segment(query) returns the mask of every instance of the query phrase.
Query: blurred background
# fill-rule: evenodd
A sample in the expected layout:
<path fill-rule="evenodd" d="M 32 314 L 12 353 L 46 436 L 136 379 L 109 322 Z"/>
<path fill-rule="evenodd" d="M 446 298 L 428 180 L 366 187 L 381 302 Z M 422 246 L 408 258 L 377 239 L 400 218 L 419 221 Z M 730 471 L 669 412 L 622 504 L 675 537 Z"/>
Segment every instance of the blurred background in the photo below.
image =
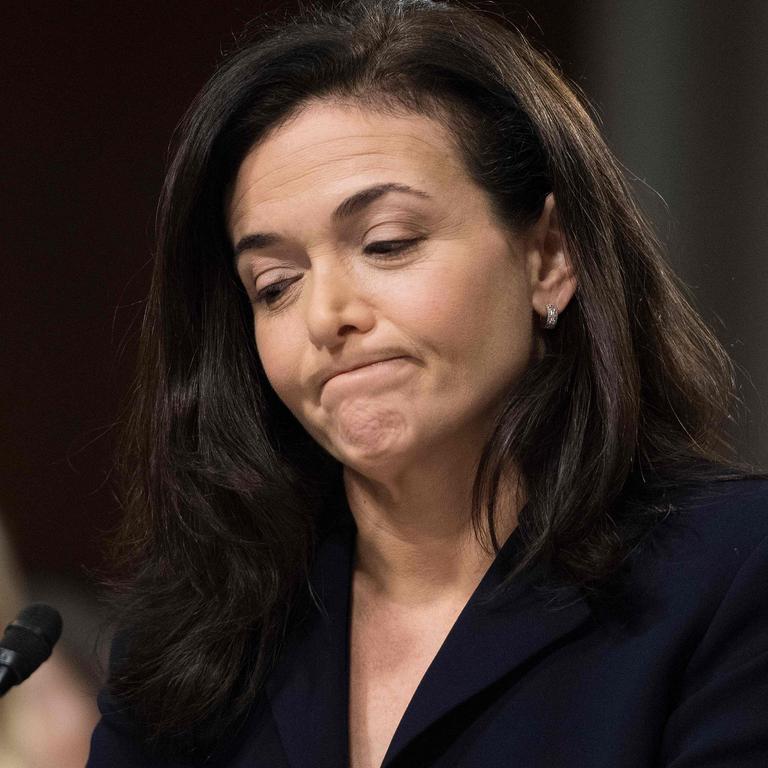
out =
<path fill-rule="evenodd" d="M 0 516 L 8 551 L 0 550 L 0 586 L 13 595 L 0 605 L 0 623 L 5 626 L 18 602 L 41 598 L 61 608 L 65 631 L 55 655 L 75 698 L 60 700 L 47 714 L 53 724 L 62 722 L 61 707 L 78 714 L 87 732 L 95 715 L 90 702 L 100 679 L 108 638 L 99 601 L 99 579 L 111 570 L 103 546 L 118 519 L 111 471 L 116 422 L 132 371 L 138 325 L 151 270 L 153 215 L 171 133 L 189 102 L 249 20 L 272 8 L 292 9 L 296 3 L 184 0 L 107 4 L 90 0 L 58 3 L 15 3 L 5 10 L 5 34 L 0 53 L 4 97 L 0 218 L 4 248 L 0 286 L 2 372 L 0 379 Z M 505 14 L 555 57 L 564 72 L 586 95 L 668 249 L 669 260 L 690 288 L 691 297 L 737 362 L 744 413 L 733 437 L 746 459 L 768 465 L 768 344 L 768 3 L 761 0 L 646 0 L 523 1 L 479 4 Z M 5 697 L 0 715 L 8 723 L 8 707 L 22 708 L 23 687 Z M 21 765 L 53 766 L 42 752 Z"/>

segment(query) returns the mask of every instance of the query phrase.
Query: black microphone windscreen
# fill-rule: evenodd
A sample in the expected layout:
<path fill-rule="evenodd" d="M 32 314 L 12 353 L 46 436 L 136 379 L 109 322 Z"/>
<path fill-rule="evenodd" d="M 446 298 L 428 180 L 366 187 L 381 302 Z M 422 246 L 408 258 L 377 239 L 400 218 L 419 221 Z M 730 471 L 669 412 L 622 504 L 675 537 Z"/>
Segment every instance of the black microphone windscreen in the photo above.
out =
<path fill-rule="evenodd" d="M 62 628 L 62 620 L 58 611 L 45 603 L 32 603 L 22 610 L 10 626 L 16 626 L 26 628 L 40 637 L 52 648 L 61 636 Z"/>
<path fill-rule="evenodd" d="M 59 612 L 44 603 L 34 603 L 22 610 L 14 621 L 9 624 L 0 642 L 0 665 L 13 672 L 16 684 L 23 681 L 44 661 L 50 656 L 53 646 L 60 637 L 62 629 L 62 622 Z M 4 679 L 0 689 L 0 694 L 8 687 Z"/>

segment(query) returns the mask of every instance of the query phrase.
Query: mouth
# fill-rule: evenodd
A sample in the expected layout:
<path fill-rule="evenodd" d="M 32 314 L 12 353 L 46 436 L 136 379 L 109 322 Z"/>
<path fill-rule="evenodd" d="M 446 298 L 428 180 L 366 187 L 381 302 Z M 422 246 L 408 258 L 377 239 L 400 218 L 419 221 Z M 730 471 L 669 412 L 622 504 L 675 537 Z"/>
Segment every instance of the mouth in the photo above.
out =
<path fill-rule="evenodd" d="M 403 359 L 403 356 L 392 356 L 394 357 L 384 358 L 377 360 L 373 360 L 335 373 L 330 376 L 323 382 L 323 387 L 329 381 L 337 377 L 365 368 L 369 368 L 389 361 Z"/>

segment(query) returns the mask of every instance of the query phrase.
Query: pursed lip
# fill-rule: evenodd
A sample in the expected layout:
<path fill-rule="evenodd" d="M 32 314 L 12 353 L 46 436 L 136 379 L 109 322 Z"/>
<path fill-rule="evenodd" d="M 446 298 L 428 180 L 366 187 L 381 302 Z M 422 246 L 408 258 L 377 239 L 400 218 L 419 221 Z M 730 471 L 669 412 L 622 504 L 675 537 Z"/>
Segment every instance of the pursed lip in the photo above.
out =
<path fill-rule="evenodd" d="M 375 363 L 405 357 L 400 354 L 384 355 L 380 354 L 374 356 L 361 358 L 347 363 L 329 367 L 321 372 L 320 379 L 320 387 L 324 386 L 326 382 L 335 376 L 355 370 Z"/>

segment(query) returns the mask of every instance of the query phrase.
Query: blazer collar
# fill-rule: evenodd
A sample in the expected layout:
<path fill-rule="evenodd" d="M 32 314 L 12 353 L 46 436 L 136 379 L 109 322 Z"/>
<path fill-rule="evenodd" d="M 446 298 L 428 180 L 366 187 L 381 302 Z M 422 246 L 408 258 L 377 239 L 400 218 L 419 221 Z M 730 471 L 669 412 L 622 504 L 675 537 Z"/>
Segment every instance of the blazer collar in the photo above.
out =
<path fill-rule="evenodd" d="M 421 681 L 396 730 L 381 767 L 390 766 L 408 745 L 439 719 L 501 679 L 524 674 L 526 663 L 556 644 L 562 642 L 591 616 L 589 607 L 577 589 L 568 593 L 571 601 L 559 606 L 545 605 L 525 573 L 500 597 L 490 599 L 521 552 L 521 539 L 517 528 L 510 536 L 457 619 Z M 348 704 L 349 658 L 348 627 L 355 530 L 353 523 L 333 529 L 321 543 L 315 559 L 312 582 L 320 607 L 314 606 L 302 622 L 294 627 L 265 689 L 291 768 L 337 768 L 348 765 Z"/>

